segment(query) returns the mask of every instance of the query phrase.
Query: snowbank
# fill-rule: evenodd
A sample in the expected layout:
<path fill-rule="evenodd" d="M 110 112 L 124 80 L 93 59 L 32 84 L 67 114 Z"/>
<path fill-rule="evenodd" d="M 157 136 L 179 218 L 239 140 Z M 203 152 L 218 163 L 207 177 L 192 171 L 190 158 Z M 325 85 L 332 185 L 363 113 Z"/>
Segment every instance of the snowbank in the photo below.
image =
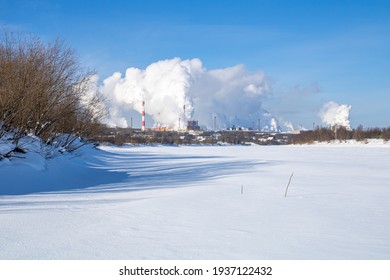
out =
<path fill-rule="evenodd" d="M 223 146 L 173 147 L 164 146 L 114 147 L 104 146 L 99 150 L 85 147 L 79 157 L 66 156 L 46 161 L 46 170 L 39 170 L 27 165 L 0 162 L 1 189 L 0 202 L 0 259 L 390 259 L 390 187 L 390 148 L 386 145 L 350 145 L 345 149 L 332 146 L 311 145 L 306 146 Z M 284 196 L 286 185 L 292 172 L 295 172 L 286 198 Z M 25 195 L 9 195 L 14 189 L 21 189 Z"/>
<path fill-rule="evenodd" d="M 87 145 L 72 153 L 64 152 L 60 152 L 61 149 L 56 149 L 46 146 L 38 139 L 34 137 L 25 137 L 20 145 L 26 153 L 12 153 L 11 158 L 3 158 L 0 162 L 0 195 L 20 195 L 44 192 L 55 192 L 68 190 L 81 189 L 102 184 L 119 181 L 126 178 L 126 174 L 122 174 L 119 172 L 111 172 L 110 170 L 94 168 L 101 163 L 100 157 L 104 157 L 105 153 L 94 148 L 94 145 Z M 9 142 L 4 140 L 0 142 L 0 153 L 4 154 L 13 149 L 14 145 Z"/>

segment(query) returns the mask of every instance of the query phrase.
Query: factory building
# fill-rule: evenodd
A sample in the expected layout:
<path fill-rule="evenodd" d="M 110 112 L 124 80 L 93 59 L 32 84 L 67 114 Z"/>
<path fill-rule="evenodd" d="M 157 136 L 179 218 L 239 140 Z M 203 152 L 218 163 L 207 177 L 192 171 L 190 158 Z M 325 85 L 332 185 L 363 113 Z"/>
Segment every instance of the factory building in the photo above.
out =
<path fill-rule="evenodd" d="M 187 130 L 192 130 L 197 131 L 195 130 L 200 130 L 200 126 L 198 125 L 198 121 L 194 120 L 189 120 L 191 121 L 187 121 Z"/>

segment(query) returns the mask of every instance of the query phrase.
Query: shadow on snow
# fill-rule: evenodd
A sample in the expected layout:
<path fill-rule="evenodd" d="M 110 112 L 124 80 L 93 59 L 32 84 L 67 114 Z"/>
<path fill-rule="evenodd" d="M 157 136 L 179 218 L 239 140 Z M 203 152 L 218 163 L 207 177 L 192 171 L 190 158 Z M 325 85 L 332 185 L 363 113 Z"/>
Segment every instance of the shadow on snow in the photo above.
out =
<path fill-rule="evenodd" d="M 10 172 L 9 175 L 3 176 L 0 188 L 0 195 L 22 195 L 47 192 L 54 193 L 68 192 L 77 193 L 120 192 L 171 187 L 181 187 L 187 184 L 203 181 L 240 172 L 247 172 L 252 166 L 262 163 L 253 161 L 238 161 L 233 158 L 225 157 L 159 154 L 142 152 L 131 150 L 126 150 L 115 152 L 99 151 L 93 155 L 82 158 L 48 160 L 47 170 L 39 171 L 27 166 L 18 166 L 18 174 Z"/>

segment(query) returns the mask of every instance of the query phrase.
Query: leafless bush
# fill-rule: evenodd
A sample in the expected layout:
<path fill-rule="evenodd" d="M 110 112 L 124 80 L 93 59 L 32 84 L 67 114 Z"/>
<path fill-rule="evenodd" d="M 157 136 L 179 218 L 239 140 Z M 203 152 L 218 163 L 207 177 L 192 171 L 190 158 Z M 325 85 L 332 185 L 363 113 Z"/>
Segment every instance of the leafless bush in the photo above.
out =
<path fill-rule="evenodd" d="M 5 31 L 0 36 L 0 138 L 7 133 L 12 132 L 14 142 L 17 144 L 20 139 L 26 135 L 34 135 L 49 143 L 60 134 L 71 135 L 65 145 L 72 141 L 72 137 L 92 137 L 96 131 L 104 112 L 102 104 L 102 98 L 90 91 L 92 73 L 81 68 L 75 56 L 75 52 L 69 48 L 61 41 L 57 40 L 53 43 L 45 44 L 38 37 L 21 36 Z"/>
<path fill-rule="evenodd" d="M 390 139 L 390 127 L 386 128 L 384 128 L 382 132 L 382 138 L 387 141 L 389 141 Z"/>

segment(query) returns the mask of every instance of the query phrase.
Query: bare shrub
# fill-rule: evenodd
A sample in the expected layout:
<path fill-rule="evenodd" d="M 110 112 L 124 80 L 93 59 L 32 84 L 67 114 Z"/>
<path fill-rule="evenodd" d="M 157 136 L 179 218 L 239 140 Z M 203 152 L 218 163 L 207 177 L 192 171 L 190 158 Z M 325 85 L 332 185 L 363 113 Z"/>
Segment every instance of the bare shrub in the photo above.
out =
<path fill-rule="evenodd" d="M 16 145 L 21 138 L 27 135 L 35 135 L 50 144 L 60 134 L 71 135 L 65 145 L 72 141 L 71 137 L 93 137 L 97 130 L 104 111 L 102 104 L 102 98 L 95 92 L 90 91 L 91 78 L 93 73 L 85 70 L 81 67 L 75 56 L 75 52 L 59 40 L 48 44 L 43 43 L 38 37 L 21 36 L 5 31 L 0 36 L 0 137 L 12 131 L 13 139 Z"/>

